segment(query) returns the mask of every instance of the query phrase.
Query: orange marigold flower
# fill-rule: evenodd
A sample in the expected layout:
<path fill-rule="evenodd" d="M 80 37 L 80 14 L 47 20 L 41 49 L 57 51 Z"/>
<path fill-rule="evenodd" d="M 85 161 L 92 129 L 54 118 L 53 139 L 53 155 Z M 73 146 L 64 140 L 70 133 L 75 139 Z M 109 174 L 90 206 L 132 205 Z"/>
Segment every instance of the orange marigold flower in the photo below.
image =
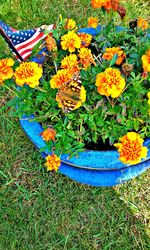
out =
<path fill-rule="evenodd" d="M 126 55 L 121 48 L 117 47 L 113 47 L 111 48 L 106 48 L 106 52 L 103 54 L 102 58 L 108 60 L 108 61 L 112 59 L 115 54 L 117 54 L 118 57 L 116 61 L 116 64 L 119 65 L 122 63 L 126 56 Z"/>
<path fill-rule="evenodd" d="M 125 86 L 125 80 L 121 75 L 120 71 L 117 69 L 112 68 L 108 68 L 103 72 L 98 74 L 96 78 L 96 86 L 98 86 L 98 93 L 102 95 L 108 96 L 112 96 L 110 97 L 115 98 L 119 96 L 122 92 Z"/>
<path fill-rule="evenodd" d="M 91 17 L 89 18 L 88 19 L 88 27 L 97 28 L 98 26 L 98 18 L 96 17 Z"/>
<path fill-rule="evenodd" d="M 70 70 L 62 69 L 63 70 L 58 70 L 56 75 L 53 75 L 51 80 L 50 81 L 51 88 L 58 88 L 64 83 L 68 81 L 72 76 L 72 72 Z"/>
<path fill-rule="evenodd" d="M 70 53 L 75 52 L 75 50 L 80 48 L 81 46 L 81 40 L 77 34 L 73 31 L 69 31 L 69 32 L 61 37 L 61 45 L 63 50 L 67 50 L 68 49 Z"/>
<path fill-rule="evenodd" d="M 86 69 L 92 64 L 96 65 L 95 61 L 94 60 L 93 56 L 90 49 L 86 48 L 81 48 L 79 51 L 79 56 L 80 60 L 79 62 L 83 65 L 84 69 Z"/>
<path fill-rule="evenodd" d="M 146 72 L 150 72 L 150 49 L 147 51 L 146 52 L 142 57 L 141 59 L 142 61 L 143 66 L 142 64 L 143 67 L 143 70 Z"/>
<path fill-rule="evenodd" d="M 43 71 L 41 67 L 37 63 L 33 62 L 22 62 L 19 67 L 17 67 L 15 72 L 14 74 L 15 80 L 17 85 L 22 86 L 25 84 L 29 85 L 32 88 L 39 85 L 39 80 L 42 76 Z"/>
<path fill-rule="evenodd" d="M 105 2 L 104 0 L 103 6 L 105 9 L 109 11 L 112 7 L 111 2 L 110 0 L 106 0 Z"/>
<path fill-rule="evenodd" d="M 101 8 L 103 5 L 105 1 L 106 0 L 91 0 L 91 4 L 93 8 Z"/>
<path fill-rule="evenodd" d="M 61 68 L 66 69 L 70 69 L 68 70 L 72 72 L 72 74 L 79 71 L 78 59 L 77 58 L 76 54 L 71 54 L 68 56 L 64 57 L 64 58 L 61 62 Z"/>
<path fill-rule="evenodd" d="M 107 10 L 114 9 L 112 10 L 117 11 L 119 6 L 119 0 L 106 0 L 108 1 L 104 1 L 103 7 Z"/>
<path fill-rule="evenodd" d="M 48 36 L 46 39 L 46 46 L 48 51 L 56 51 L 57 49 L 56 41 L 55 40 L 52 36 Z"/>
<path fill-rule="evenodd" d="M 0 85 L 3 85 L 3 82 L 8 79 L 10 79 L 13 75 L 14 73 L 12 67 L 14 64 L 14 63 L 13 59 L 9 58 L 5 58 L 7 59 L 1 59 L 0 62 Z"/>
<path fill-rule="evenodd" d="M 148 23 L 144 18 L 140 17 L 139 17 L 137 22 L 137 26 L 143 30 L 148 29 Z"/>
<path fill-rule="evenodd" d="M 43 131 L 40 135 L 42 136 L 43 140 L 47 141 L 45 142 L 51 141 L 49 140 L 55 141 L 56 131 L 50 128 L 47 128 L 47 129 Z"/>
<path fill-rule="evenodd" d="M 66 24 L 65 28 L 68 30 L 76 29 L 77 27 L 76 26 L 76 22 L 72 19 L 68 19 L 70 18 L 66 19 Z"/>
<path fill-rule="evenodd" d="M 126 135 L 119 139 L 120 142 L 119 143 L 115 143 L 114 146 L 118 148 L 118 153 L 119 151 L 120 156 L 119 160 L 126 164 L 136 164 L 140 162 L 141 160 L 141 158 L 146 158 L 148 150 L 147 147 L 143 146 L 143 144 L 144 140 L 142 139 L 138 133 L 132 132 L 128 132 L 127 135 Z"/>
<path fill-rule="evenodd" d="M 52 155 L 48 155 L 46 158 L 46 162 L 45 165 L 48 171 L 52 171 L 53 170 L 57 172 L 59 167 L 60 167 L 61 163 L 61 161 L 59 157 L 57 155 L 53 154 Z"/>
<path fill-rule="evenodd" d="M 81 40 L 82 44 L 81 42 L 81 47 L 88 47 L 90 45 L 92 38 L 93 37 L 89 34 L 85 33 L 79 33 L 78 35 Z"/>
<path fill-rule="evenodd" d="M 118 8 L 119 2 L 119 0 L 91 0 L 91 4 L 93 8 L 100 8 L 102 7 L 106 9 L 107 10 L 113 9 L 115 12 Z"/>

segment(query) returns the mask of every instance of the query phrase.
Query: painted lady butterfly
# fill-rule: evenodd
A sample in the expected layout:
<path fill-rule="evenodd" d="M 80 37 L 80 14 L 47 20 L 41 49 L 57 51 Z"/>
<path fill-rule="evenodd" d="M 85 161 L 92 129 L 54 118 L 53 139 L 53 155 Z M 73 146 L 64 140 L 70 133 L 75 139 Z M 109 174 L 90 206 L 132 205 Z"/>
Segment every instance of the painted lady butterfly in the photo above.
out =
<path fill-rule="evenodd" d="M 58 90 L 56 99 L 61 105 L 64 112 L 66 113 L 70 112 L 70 111 L 75 109 L 76 105 L 80 102 L 81 102 L 80 94 L 81 92 L 81 82 L 80 75 L 79 73 L 75 73 L 71 79 L 63 84 L 62 85 Z"/>

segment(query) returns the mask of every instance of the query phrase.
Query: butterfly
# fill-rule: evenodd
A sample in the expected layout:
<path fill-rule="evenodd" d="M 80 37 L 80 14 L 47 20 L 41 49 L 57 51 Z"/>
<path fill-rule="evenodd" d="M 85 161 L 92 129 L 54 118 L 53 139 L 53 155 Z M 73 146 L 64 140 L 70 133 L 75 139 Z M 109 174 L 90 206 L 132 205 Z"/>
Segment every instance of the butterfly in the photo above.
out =
<path fill-rule="evenodd" d="M 70 111 L 75 109 L 76 105 L 80 102 L 82 102 L 80 97 L 81 89 L 81 80 L 80 75 L 79 73 L 75 73 L 70 80 L 66 82 L 60 86 L 57 93 L 56 98 L 60 104 L 64 112 L 66 113 L 70 112 Z"/>

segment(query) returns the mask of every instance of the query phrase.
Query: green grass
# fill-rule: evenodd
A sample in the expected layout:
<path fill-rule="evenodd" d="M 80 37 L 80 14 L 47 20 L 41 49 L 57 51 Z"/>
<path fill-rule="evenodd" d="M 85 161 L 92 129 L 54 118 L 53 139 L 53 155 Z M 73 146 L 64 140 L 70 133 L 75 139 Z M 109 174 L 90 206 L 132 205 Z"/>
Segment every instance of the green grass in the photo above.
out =
<path fill-rule="evenodd" d="M 1 168 L 0 172 L 1 176 L 1 200 L 0 221 L 1 223 L 0 250 L 59 250 L 63 249 L 74 250 L 132 250 L 149 250 L 149 231 L 148 227 L 149 211 L 148 191 L 149 187 L 149 171 L 123 185 L 111 188 L 97 188 L 79 184 L 60 174 L 54 174 L 47 173 L 43 167 L 44 161 L 31 143 L 24 134 L 17 120 L 11 117 L 7 105 L 7 100 L 11 98 L 11 93 L 6 93 L 1 87 L 0 94 L 0 150 L 1 154 L 0 161 Z M 14 27 L 20 29 L 32 27 L 37 27 L 45 23 L 52 23 L 56 20 L 59 13 L 76 19 L 85 24 L 86 24 L 85 12 L 89 15 L 93 12 L 85 0 L 77 1 L 69 1 L 19 0 L 10 1 L 12 0 L 0 1 L 0 18 Z M 129 16 L 133 18 L 140 15 L 147 17 L 150 10 L 148 6 L 148 1 L 136 1 L 132 0 L 125 4 L 130 9 Z M 7 47 L 1 38 L 0 42 L 1 46 L 0 57 L 9 53 Z"/>

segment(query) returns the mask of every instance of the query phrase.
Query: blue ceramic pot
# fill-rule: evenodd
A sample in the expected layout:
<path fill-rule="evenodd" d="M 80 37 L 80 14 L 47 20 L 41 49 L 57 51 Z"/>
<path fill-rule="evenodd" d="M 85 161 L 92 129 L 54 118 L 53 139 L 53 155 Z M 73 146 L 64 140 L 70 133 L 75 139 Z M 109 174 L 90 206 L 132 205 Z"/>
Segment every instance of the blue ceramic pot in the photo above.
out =
<path fill-rule="evenodd" d="M 59 169 L 59 172 L 78 182 L 94 186 L 112 186 L 120 184 L 137 176 L 147 170 L 150 166 L 150 148 L 148 151 L 147 158 L 140 163 L 135 165 L 129 166 L 125 165 L 118 160 L 119 156 L 118 152 L 116 150 L 102 151 L 86 150 L 83 152 L 79 153 L 79 156 L 68 159 L 68 155 L 64 154 L 61 157 L 61 165 Z M 25 116 L 20 119 L 20 123 L 22 127 L 26 134 L 38 149 L 41 149 L 46 146 L 45 142 L 40 135 L 43 129 L 40 123 L 34 121 L 34 116 L 28 117 Z M 94 35 L 100 32 L 100 26 L 97 30 L 90 28 L 85 28 L 80 30 L 79 32 L 85 32 Z M 144 141 L 144 145 L 148 147 L 150 144 L 150 137 Z M 51 152 L 45 152 L 41 154 L 44 158 Z M 120 31 L 124 28 L 118 26 L 118 31 Z M 34 58 L 34 62 L 38 60 L 37 58 Z"/>

